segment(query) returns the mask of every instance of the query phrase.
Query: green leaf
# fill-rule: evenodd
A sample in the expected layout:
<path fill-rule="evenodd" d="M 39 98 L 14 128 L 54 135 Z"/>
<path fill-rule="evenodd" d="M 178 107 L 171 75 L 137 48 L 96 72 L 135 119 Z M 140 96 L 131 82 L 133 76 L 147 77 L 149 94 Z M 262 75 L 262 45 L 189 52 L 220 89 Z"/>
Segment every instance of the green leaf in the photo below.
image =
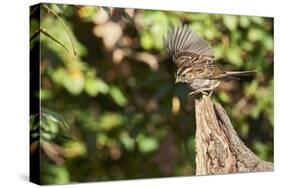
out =
<path fill-rule="evenodd" d="M 85 84 L 85 90 L 88 95 L 92 96 L 96 96 L 98 95 L 98 91 L 96 85 L 95 79 L 93 78 L 87 78 Z"/>
<path fill-rule="evenodd" d="M 63 84 L 66 89 L 72 94 L 74 95 L 78 95 L 83 91 L 84 87 L 84 78 L 82 74 L 80 73 L 78 74 L 67 74 L 67 75 L 63 80 Z"/>
<path fill-rule="evenodd" d="M 264 143 L 263 143 L 260 141 L 255 141 L 254 144 L 254 149 L 259 157 L 264 160 L 267 160 L 268 158 L 269 149 L 268 144 Z"/>
<path fill-rule="evenodd" d="M 254 16 L 250 17 L 253 22 L 257 24 L 262 25 L 263 23 L 263 18 L 258 16 Z"/>
<path fill-rule="evenodd" d="M 108 92 L 109 91 L 109 87 L 104 81 L 100 79 L 96 79 L 95 82 L 96 87 L 98 91 L 104 94 Z"/>
<path fill-rule="evenodd" d="M 55 9 L 55 12 L 62 14 L 63 14 L 64 10 L 66 9 L 67 5 L 63 4 L 54 4 L 54 6 L 52 7 L 56 7 L 57 11 Z M 53 8 L 53 9 L 54 9 L 55 8 Z"/>
<path fill-rule="evenodd" d="M 67 170 L 64 166 L 59 166 L 49 163 L 45 161 L 43 161 L 42 168 L 43 174 L 42 178 L 43 182 L 47 182 L 50 184 L 65 184 L 70 182 L 70 178 L 69 174 Z"/>
<path fill-rule="evenodd" d="M 148 153 L 153 151 L 157 149 L 159 145 L 159 143 L 157 139 L 152 137 L 145 137 L 144 135 L 140 135 L 137 139 L 138 147 L 141 153 Z"/>
<path fill-rule="evenodd" d="M 249 39 L 250 40 L 254 42 L 260 40 L 264 35 L 263 31 L 259 29 L 255 28 L 251 28 L 248 33 L 248 37 Z"/>
<path fill-rule="evenodd" d="M 41 108 L 41 112 L 42 118 L 48 119 L 54 122 L 55 123 L 59 124 L 62 128 L 69 128 L 69 126 L 66 121 L 65 121 L 63 116 L 60 115 L 60 114 L 53 111 L 45 108 Z"/>
<path fill-rule="evenodd" d="M 253 81 L 249 84 L 248 85 L 245 90 L 245 92 L 244 92 L 246 96 L 254 96 L 255 95 L 257 90 L 258 90 L 258 82 L 257 81 Z"/>
<path fill-rule="evenodd" d="M 127 105 L 128 102 L 127 99 L 123 93 L 119 88 L 115 86 L 111 86 L 109 93 L 110 91 L 110 95 L 114 101 L 114 102 L 120 106 L 124 106 Z"/>
<path fill-rule="evenodd" d="M 103 130 L 107 131 L 112 129 L 122 124 L 124 119 L 123 120 L 123 116 L 118 114 L 112 113 L 108 113 L 104 114 L 99 120 L 98 123 L 98 127 L 102 130 Z"/>
<path fill-rule="evenodd" d="M 91 96 L 97 96 L 99 92 L 104 94 L 108 93 L 109 89 L 109 87 L 105 82 L 100 79 L 96 79 L 91 77 L 87 79 L 85 85 L 85 89 L 86 93 L 90 95 Z"/>
<path fill-rule="evenodd" d="M 40 27 L 39 31 L 41 31 L 39 32 L 43 34 L 55 42 L 62 47 L 68 52 L 69 52 L 69 51 L 65 45 L 63 43 L 56 39 L 56 37 L 51 34 L 45 29 L 41 27 Z M 31 40 L 35 37 L 33 35 L 30 40 Z"/>
<path fill-rule="evenodd" d="M 245 16 L 240 16 L 240 26 L 244 28 L 250 27 L 249 26 L 251 22 L 249 17 Z"/>
<path fill-rule="evenodd" d="M 119 135 L 121 136 L 119 137 L 122 144 L 123 144 L 127 151 L 133 151 L 135 147 L 135 140 L 129 136 L 128 132 L 123 132 Z"/>
<path fill-rule="evenodd" d="M 228 96 L 225 92 L 221 91 L 220 93 L 219 91 L 219 97 L 222 101 L 226 103 L 230 102 L 230 96 Z"/>
<path fill-rule="evenodd" d="M 41 89 L 40 92 L 40 99 L 42 100 L 51 99 L 53 96 L 53 92 L 49 90 L 45 89 Z"/>
<path fill-rule="evenodd" d="M 153 45 L 153 39 L 151 35 L 152 34 L 147 33 L 149 32 L 144 32 L 141 36 L 140 42 L 142 47 L 147 50 L 152 49 Z"/>
<path fill-rule="evenodd" d="M 232 31 L 236 30 L 238 21 L 237 16 L 227 15 L 226 15 L 223 17 L 223 21 L 227 28 L 231 31 Z"/>
<path fill-rule="evenodd" d="M 266 37 L 264 37 L 263 42 L 264 45 L 267 50 L 272 51 L 273 49 L 273 41 L 272 37 L 268 36 Z"/>
<path fill-rule="evenodd" d="M 66 32 L 66 33 L 68 36 L 71 43 L 74 55 L 77 55 L 76 49 L 74 43 L 74 42 L 71 36 L 70 31 L 66 25 L 61 17 L 57 15 L 58 14 L 46 5 L 43 4 L 43 7 L 53 14 L 59 21 L 63 26 Z"/>
<path fill-rule="evenodd" d="M 102 133 L 98 133 L 96 139 L 97 144 L 102 147 L 104 146 L 108 143 L 109 139 L 106 134 Z"/>
<path fill-rule="evenodd" d="M 243 62 L 241 56 L 241 49 L 240 51 L 239 47 L 235 47 L 233 48 L 229 48 L 227 51 L 227 56 L 230 62 L 230 63 L 234 64 L 239 67 L 241 66 Z"/>
<path fill-rule="evenodd" d="M 248 124 L 246 123 L 248 122 L 242 122 L 240 126 L 240 133 L 241 137 L 246 138 L 247 138 L 249 131 L 250 128 Z"/>

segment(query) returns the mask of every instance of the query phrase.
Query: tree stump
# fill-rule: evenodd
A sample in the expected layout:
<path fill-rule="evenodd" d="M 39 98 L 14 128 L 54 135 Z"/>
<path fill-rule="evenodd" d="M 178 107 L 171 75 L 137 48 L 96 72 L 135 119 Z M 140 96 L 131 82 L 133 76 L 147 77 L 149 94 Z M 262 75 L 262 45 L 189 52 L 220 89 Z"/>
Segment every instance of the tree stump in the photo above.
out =
<path fill-rule="evenodd" d="M 204 95 L 203 95 L 202 99 L 196 99 L 195 102 L 196 124 L 196 134 L 195 138 L 196 148 L 196 175 L 224 174 L 242 172 L 250 172 L 273 171 L 273 163 L 261 160 L 246 146 L 238 136 L 232 125 L 230 120 L 226 112 L 220 104 L 213 105 L 209 97 Z"/>

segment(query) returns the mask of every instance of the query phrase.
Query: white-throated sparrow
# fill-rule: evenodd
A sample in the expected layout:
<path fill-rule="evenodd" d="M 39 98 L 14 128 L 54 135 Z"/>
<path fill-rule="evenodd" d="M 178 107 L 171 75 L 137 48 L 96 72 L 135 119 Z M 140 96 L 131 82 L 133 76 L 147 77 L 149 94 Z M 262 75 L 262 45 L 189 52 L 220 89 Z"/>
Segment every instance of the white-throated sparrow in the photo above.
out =
<path fill-rule="evenodd" d="M 232 77 L 239 76 L 248 75 L 256 72 L 255 70 L 243 71 L 228 71 L 223 69 L 217 65 L 213 64 L 214 56 L 213 50 L 211 46 L 205 42 L 199 37 L 191 30 L 185 25 L 176 28 L 169 32 L 165 40 L 165 42 L 169 55 L 172 56 L 173 60 L 177 67 L 176 78 L 176 82 L 183 82 L 188 84 L 192 90 L 192 91 L 189 95 L 200 93 L 205 93 L 209 91 L 211 96 L 213 91 L 220 83 L 223 79 L 227 79 Z"/>

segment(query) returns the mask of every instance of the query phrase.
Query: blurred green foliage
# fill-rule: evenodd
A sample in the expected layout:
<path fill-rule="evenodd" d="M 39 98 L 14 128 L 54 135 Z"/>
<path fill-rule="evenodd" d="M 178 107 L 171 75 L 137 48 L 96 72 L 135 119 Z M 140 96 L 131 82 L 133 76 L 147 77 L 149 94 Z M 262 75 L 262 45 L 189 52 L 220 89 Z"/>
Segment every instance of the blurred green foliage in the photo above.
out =
<path fill-rule="evenodd" d="M 228 66 L 235 70 L 257 69 L 257 73 L 254 77 L 225 82 L 213 96 L 212 100 L 220 102 L 227 111 L 239 135 L 260 158 L 273 161 L 273 19 L 260 17 L 162 11 L 112 8 L 89 6 L 78 6 L 47 4 L 45 5 L 57 14 L 67 27 L 78 54 L 73 54 L 71 50 L 71 42 L 64 27 L 57 17 L 41 6 L 41 27 L 67 47 L 70 53 L 44 34 L 40 34 L 41 50 L 41 87 L 40 96 L 42 108 L 41 117 L 42 183 L 46 184 L 106 180 L 194 175 L 195 169 L 194 137 L 195 129 L 193 98 L 187 97 L 188 90 L 184 84 L 174 84 L 174 66 L 171 59 L 167 56 L 163 41 L 167 31 L 177 25 L 185 23 L 214 47 L 216 63 Z M 31 19 L 31 34 L 39 23 Z M 39 127 L 38 123 L 31 122 L 33 130 Z M 31 50 L 38 39 L 31 41 Z"/>

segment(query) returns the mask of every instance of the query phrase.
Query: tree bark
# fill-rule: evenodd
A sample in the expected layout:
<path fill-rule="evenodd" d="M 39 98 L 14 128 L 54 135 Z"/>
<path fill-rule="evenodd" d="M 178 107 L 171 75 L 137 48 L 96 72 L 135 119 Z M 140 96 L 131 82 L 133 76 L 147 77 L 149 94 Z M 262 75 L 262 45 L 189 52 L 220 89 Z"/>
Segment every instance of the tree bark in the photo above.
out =
<path fill-rule="evenodd" d="M 203 95 L 202 99 L 195 100 L 196 124 L 196 134 L 195 138 L 196 148 L 196 175 L 224 174 L 229 173 L 246 172 L 250 172 L 273 171 L 273 163 L 261 160 L 247 147 L 245 145 L 238 136 L 232 125 L 230 120 L 226 112 L 220 104 L 213 105 L 209 97 L 204 95 Z"/>

